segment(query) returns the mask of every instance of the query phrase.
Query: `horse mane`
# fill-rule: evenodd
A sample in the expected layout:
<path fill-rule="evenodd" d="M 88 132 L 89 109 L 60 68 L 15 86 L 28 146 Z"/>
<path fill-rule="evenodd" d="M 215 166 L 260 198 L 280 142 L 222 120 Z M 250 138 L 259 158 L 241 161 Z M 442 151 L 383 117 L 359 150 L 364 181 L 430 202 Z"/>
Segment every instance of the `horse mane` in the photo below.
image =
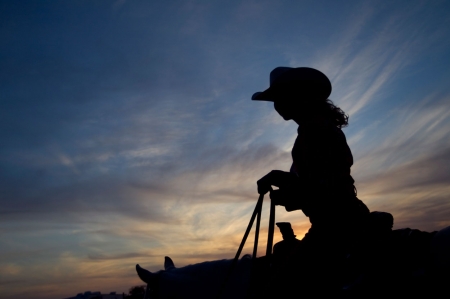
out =
<path fill-rule="evenodd" d="M 175 268 L 170 270 L 164 272 L 171 272 L 177 275 L 201 278 L 202 277 L 221 276 L 225 274 L 230 268 L 233 261 L 232 259 L 223 259 L 221 260 L 210 261 L 200 262 L 202 263 L 188 265 L 180 268 Z M 251 255 L 246 254 L 240 259 L 237 264 L 234 272 L 239 272 L 240 267 L 241 268 L 251 260 Z"/>

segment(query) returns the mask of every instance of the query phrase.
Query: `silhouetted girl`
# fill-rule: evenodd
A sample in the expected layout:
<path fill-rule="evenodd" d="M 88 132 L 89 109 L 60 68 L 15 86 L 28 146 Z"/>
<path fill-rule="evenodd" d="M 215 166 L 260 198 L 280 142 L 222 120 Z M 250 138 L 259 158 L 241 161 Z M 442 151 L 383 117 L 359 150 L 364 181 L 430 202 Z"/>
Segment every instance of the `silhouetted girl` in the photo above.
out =
<path fill-rule="evenodd" d="M 336 275 L 345 256 L 361 239 L 369 212 L 366 206 L 357 198 L 353 179 L 350 174 L 353 158 L 341 128 L 348 125 L 348 116 L 327 97 L 331 94 L 331 84 L 327 77 L 318 70 L 304 67 L 299 68 L 277 67 L 270 74 L 270 86 L 266 91 L 255 93 L 251 100 L 274 102 L 274 109 L 286 120 L 294 120 L 298 125 L 298 135 L 292 150 L 293 163 L 290 172 L 273 170 L 257 182 L 259 194 L 264 194 L 270 191 L 270 195 L 275 204 L 284 206 L 287 211 L 300 210 L 310 219 L 311 227 L 290 261 L 291 274 L 282 277 L 283 283 L 310 289 L 324 289 Z M 272 190 L 271 186 L 279 187 L 279 190 Z M 317 286 L 319 280 L 321 285 Z"/>

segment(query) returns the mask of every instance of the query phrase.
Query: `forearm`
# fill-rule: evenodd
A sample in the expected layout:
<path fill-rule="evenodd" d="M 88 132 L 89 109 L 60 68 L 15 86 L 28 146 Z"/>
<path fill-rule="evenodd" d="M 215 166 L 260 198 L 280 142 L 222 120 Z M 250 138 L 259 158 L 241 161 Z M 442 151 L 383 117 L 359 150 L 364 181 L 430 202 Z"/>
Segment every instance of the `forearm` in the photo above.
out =
<path fill-rule="evenodd" d="M 275 186 L 279 188 L 286 188 L 286 187 L 290 188 L 294 185 L 298 183 L 298 177 L 294 174 L 287 172 L 279 170 L 273 170 L 266 175 L 257 182 L 258 186 L 258 192 L 261 194 L 268 192 L 271 188 L 271 186 Z"/>

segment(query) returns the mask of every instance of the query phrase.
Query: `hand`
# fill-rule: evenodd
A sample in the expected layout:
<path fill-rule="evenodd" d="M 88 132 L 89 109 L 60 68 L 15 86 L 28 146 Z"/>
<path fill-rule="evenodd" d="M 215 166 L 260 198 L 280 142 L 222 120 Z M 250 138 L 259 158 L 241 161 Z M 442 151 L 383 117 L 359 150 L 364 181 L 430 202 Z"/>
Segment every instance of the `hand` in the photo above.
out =
<path fill-rule="evenodd" d="M 267 178 L 264 177 L 257 181 L 257 189 L 259 194 L 263 195 L 270 191 L 272 189 L 271 185 L 268 181 Z"/>
<path fill-rule="evenodd" d="M 258 191 L 259 194 L 265 194 L 271 190 L 271 186 L 273 185 L 279 187 L 280 183 L 279 184 L 280 179 L 283 175 L 285 172 L 278 170 L 273 170 L 267 174 L 263 177 L 257 181 Z"/>
<path fill-rule="evenodd" d="M 271 172 L 270 172 L 257 181 L 257 189 L 259 194 L 263 195 L 270 191 L 271 187 L 270 176 L 271 176 Z"/>
<path fill-rule="evenodd" d="M 270 197 L 272 201 L 275 205 L 278 205 L 285 206 L 286 194 L 280 189 L 276 189 L 278 190 L 271 190 L 270 193 Z"/>

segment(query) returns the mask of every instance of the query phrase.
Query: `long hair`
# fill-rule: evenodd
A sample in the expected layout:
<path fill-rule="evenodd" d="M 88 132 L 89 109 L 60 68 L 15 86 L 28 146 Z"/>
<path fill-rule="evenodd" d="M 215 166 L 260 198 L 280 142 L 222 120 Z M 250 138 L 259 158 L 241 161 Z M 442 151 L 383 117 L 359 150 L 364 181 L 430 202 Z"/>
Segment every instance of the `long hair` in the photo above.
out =
<path fill-rule="evenodd" d="M 324 114 L 327 119 L 333 123 L 336 127 L 341 128 L 345 127 L 348 125 L 348 121 L 349 117 L 344 111 L 333 103 L 330 99 L 327 99 L 324 101 L 315 102 L 315 108 L 321 110 Z"/>

